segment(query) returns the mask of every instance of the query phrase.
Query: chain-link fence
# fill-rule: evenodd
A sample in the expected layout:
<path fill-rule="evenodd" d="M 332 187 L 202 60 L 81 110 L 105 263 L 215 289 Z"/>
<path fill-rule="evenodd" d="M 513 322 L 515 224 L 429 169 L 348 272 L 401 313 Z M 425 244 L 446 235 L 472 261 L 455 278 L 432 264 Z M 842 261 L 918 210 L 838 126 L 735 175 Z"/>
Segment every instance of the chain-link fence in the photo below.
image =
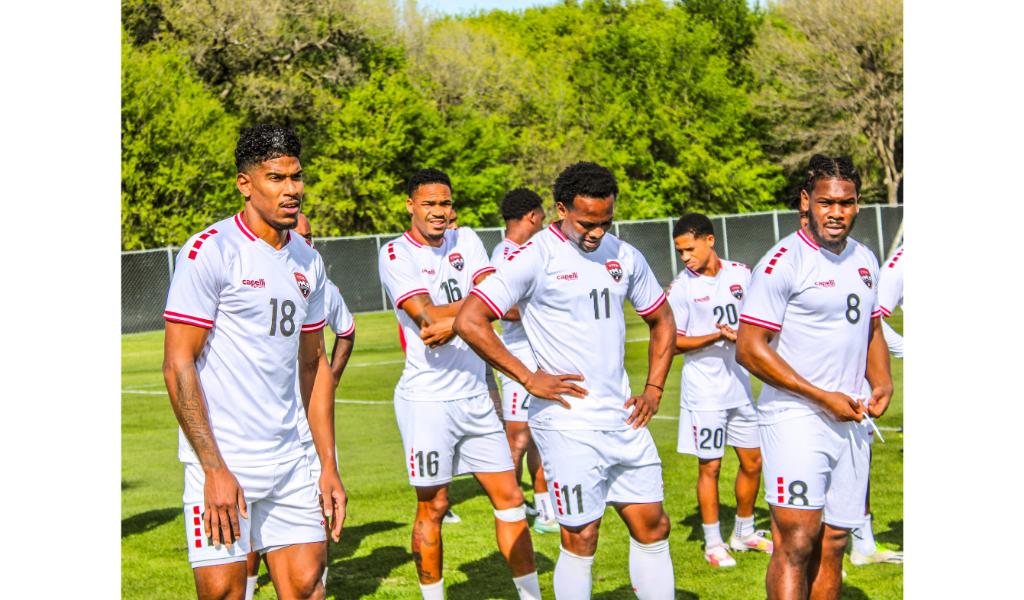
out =
<path fill-rule="evenodd" d="M 339 287 L 351 311 L 358 312 L 389 310 L 391 306 L 381 284 L 377 267 L 377 257 L 380 246 L 399 234 L 334 238 L 316 238 L 315 244 L 326 264 L 328 277 Z M 163 327 L 162 314 L 177 248 L 163 248 L 154 250 L 123 252 L 122 260 L 122 333 L 152 330 Z M 799 228 L 799 219 L 797 211 L 771 211 L 711 217 L 716 230 L 716 248 L 721 256 L 753 266 L 776 241 Z M 614 223 L 614 234 L 638 248 L 645 256 L 661 284 L 666 287 L 681 267 L 671 236 L 674 218 Z M 872 249 L 880 261 L 886 257 L 902 222 L 903 206 L 868 205 L 860 210 L 854 232 L 857 239 Z M 482 228 L 476 230 L 489 254 L 502 238 L 503 228 Z"/>

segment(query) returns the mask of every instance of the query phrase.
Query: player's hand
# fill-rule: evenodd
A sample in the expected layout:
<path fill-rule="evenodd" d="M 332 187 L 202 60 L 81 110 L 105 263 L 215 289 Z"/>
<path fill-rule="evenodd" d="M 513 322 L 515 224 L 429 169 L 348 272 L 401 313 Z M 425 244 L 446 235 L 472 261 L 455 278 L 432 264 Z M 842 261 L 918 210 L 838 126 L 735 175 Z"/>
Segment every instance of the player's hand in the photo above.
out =
<path fill-rule="evenodd" d="M 715 326 L 717 326 L 720 331 L 722 336 L 729 341 L 735 342 L 737 338 L 737 332 L 732 328 L 726 324 L 719 324 Z"/>
<path fill-rule="evenodd" d="M 564 394 L 582 399 L 589 391 L 571 382 L 584 380 L 583 376 L 574 374 L 562 375 L 554 375 L 546 373 L 541 369 L 537 369 L 523 384 L 527 391 L 535 397 L 558 402 L 567 409 L 572 407 L 561 395 Z"/>
<path fill-rule="evenodd" d="M 643 393 L 637 396 L 631 396 L 623 406 L 626 408 L 634 407 L 626 421 L 627 425 L 632 424 L 633 430 L 646 426 L 651 419 L 660 407 L 661 391 L 650 386 L 646 386 Z"/>
<path fill-rule="evenodd" d="M 225 467 L 205 470 L 204 496 L 205 508 L 203 515 L 205 535 L 209 537 L 214 545 L 226 544 L 230 548 L 234 542 L 240 538 L 239 513 L 245 518 L 249 517 L 243 491 L 234 475 Z"/>
<path fill-rule="evenodd" d="M 332 539 L 336 542 L 340 541 L 341 534 L 347 511 L 347 494 L 343 484 L 336 470 L 332 469 L 324 469 L 319 479 L 320 499 L 321 508 Z"/>
<path fill-rule="evenodd" d="M 450 341 L 455 335 L 453 326 L 454 322 L 454 317 L 446 317 L 436 322 L 425 327 L 420 330 L 420 337 L 427 346 L 431 348 L 436 348 Z"/>
<path fill-rule="evenodd" d="M 870 416 L 874 418 L 880 418 L 886 411 L 890 402 L 893 391 L 892 385 L 872 388 L 871 398 L 867 401 L 867 411 Z"/>
<path fill-rule="evenodd" d="M 861 422 L 863 418 L 863 413 L 864 407 L 857 399 L 841 392 L 824 392 L 820 401 L 836 420 L 841 421 L 851 421 Z"/>

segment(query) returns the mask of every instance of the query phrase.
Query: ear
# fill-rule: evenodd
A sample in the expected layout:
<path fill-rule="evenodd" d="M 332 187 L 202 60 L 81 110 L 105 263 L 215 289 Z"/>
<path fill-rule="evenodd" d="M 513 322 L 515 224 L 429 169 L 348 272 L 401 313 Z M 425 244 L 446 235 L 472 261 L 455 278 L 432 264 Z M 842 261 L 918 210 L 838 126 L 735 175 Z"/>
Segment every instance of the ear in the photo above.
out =
<path fill-rule="evenodd" d="M 809 210 L 810 200 L 809 196 L 805 190 L 801 189 L 800 194 L 800 212 L 808 212 Z"/>
<path fill-rule="evenodd" d="M 411 197 L 407 197 L 406 201 L 406 205 L 407 211 L 411 216 L 413 213 L 413 201 Z"/>
<path fill-rule="evenodd" d="M 706 237 L 709 247 L 714 248 L 715 241 L 715 237 L 714 234 L 708 234 Z"/>
<path fill-rule="evenodd" d="M 560 219 L 564 219 L 567 215 L 569 211 L 565 205 L 561 202 L 556 202 L 556 209 Z"/>
<path fill-rule="evenodd" d="M 252 196 L 252 181 L 250 175 L 244 172 L 239 172 L 236 177 L 236 187 L 247 201 Z"/>

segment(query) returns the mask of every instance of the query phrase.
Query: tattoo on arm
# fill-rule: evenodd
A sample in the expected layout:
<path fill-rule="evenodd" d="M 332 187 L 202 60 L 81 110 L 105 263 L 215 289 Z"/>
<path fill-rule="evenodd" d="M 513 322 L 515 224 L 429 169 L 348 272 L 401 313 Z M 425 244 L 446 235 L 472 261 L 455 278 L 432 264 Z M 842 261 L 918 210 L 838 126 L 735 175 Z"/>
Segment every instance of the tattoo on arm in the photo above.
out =
<path fill-rule="evenodd" d="M 218 468 L 223 466 L 220 454 L 213 434 L 197 374 L 194 368 L 176 371 L 175 376 L 176 401 L 175 406 L 179 422 L 186 436 L 204 467 L 209 468 Z"/>

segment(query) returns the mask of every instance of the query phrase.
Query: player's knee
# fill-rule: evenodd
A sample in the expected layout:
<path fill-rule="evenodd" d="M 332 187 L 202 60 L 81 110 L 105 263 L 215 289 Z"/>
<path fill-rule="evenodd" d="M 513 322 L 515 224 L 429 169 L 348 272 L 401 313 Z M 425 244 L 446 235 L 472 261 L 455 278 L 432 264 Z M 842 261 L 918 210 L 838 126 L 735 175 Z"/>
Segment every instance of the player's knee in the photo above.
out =
<path fill-rule="evenodd" d="M 711 460 L 701 460 L 699 464 L 699 473 L 703 476 L 717 479 L 720 473 L 721 463 L 721 459 L 713 459 Z"/>
<path fill-rule="evenodd" d="M 638 536 L 634 537 L 635 541 L 645 544 L 649 544 L 668 539 L 671 528 L 671 522 L 666 512 L 663 509 L 658 516 L 650 521 L 642 532 L 637 532 Z"/>
<path fill-rule="evenodd" d="M 323 563 L 317 563 L 300 569 L 293 570 L 289 579 L 291 584 L 293 593 L 292 597 L 301 598 L 316 598 L 323 597 L 323 594 L 318 594 L 318 587 L 322 585 Z"/>
<path fill-rule="evenodd" d="M 744 475 L 751 477 L 755 477 L 760 475 L 762 468 L 762 459 L 760 453 L 746 458 L 740 463 L 740 467 Z"/>
<path fill-rule="evenodd" d="M 826 527 L 822 537 L 822 545 L 823 551 L 832 554 L 844 554 L 850 536 L 848 531 L 843 529 L 837 529 Z"/>
<path fill-rule="evenodd" d="M 450 504 L 446 495 L 439 494 L 428 500 L 419 502 L 420 512 L 420 516 L 424 517 L 433 522 L 440 523 L 443 519 L 449 508 Z"/>
<path fill-rule="evenodd" d="M 791 564 L 806 564 L 814 552 L 814 547 L 817 542 L 816 537 L 805 533 L 801 531 L 790 531 L 781 542 L 775 542 L 774 553 L 780 553 L 785 560 Z"/>
<path fill-rule="evenodd" d="M 563 527 L 562 545 L 571 552 L 579 556 L 594 556 L 598 543 L 599 531 L 598 527 L 583 526 L 581 527 Z"/>

